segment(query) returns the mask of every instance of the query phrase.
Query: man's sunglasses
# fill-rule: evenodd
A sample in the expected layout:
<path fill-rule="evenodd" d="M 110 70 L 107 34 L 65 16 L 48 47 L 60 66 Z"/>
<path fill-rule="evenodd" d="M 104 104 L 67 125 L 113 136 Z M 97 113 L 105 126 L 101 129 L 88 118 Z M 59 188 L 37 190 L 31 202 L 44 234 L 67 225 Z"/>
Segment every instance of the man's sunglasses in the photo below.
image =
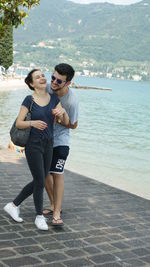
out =
<path fill-rule="evenodd" d="M 60 79 L 57 79 L 53 74 L 51 77 L 52 82 L 53 81 L 55 81 L 56 79 L 57 84 L 61 85 L 63 82 L 67 82 Z"/>

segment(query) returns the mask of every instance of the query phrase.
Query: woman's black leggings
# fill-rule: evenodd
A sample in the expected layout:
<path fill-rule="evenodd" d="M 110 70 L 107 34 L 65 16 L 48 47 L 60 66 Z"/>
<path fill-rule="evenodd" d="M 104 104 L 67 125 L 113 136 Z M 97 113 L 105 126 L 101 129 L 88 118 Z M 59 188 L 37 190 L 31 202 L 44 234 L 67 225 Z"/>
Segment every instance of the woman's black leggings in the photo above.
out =
<path fill-rule="evenodd" d="M 27 184 L 22 190 L 19 194 L 14 200 L 13 203 L 17 206 L 18 206 L 27 198 L 33 193 L 33 197 L 36 211 L 37 215 L 42 215 L 43 209 L 43 194 L 45 183 L 45 178 L 47 175 L 50 168 L 52 158 L 53 148 L 53 140 L 51 139 L 49 140 L 45 138 L 36 138 L 30 137 L 25 149 L 25 153 L 29 168 L 33 177 L 33 181 Z"/>

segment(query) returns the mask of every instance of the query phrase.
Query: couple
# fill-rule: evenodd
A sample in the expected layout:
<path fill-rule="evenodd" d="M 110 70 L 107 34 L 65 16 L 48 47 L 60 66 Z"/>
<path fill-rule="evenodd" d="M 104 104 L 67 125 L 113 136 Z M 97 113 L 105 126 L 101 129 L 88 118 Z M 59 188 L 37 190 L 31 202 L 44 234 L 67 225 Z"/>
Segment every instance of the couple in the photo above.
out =
<path fill-rule="evenodd" d="M 25 79 L 25 82 L 33 92 L 32 96 L 30 95 L 25 98 L 21 106 L 16 123 L 16 126 L 21 129 L 31 127 L 31 133 L 27 144 L 25 148 L 25 154 L 31 173 L 33 177 L 33 181 L 27 184 L 13 201 L 5 206 L 4 209 L 15 221 L 20 222 L 24 220 L 19 216 L 20 212 L 20 204 L 33 193 L 33 197 L 36 213 L 35 224 L 38 229 L 43 230 L 48 230 L 48 226 L 43 215 L 43 195 L 44 187 L 45 185 L 51 204 L 50 208 L 53 212 L 52 225 L 63 225 L 63 222 L 60 216 L 62 200 L 64 191 L 64 185 L 63 176 L 65 161 L 69 153 L 69 129 L 75 129 L 77 126 L 78 106 L 76 97 L 69 86 L 74 75 L 74 69 L 69 64 L 61 63 L 55 67 L 54 73 L 51 77 L 51 86 L 47 84 L 46 78 L 40 70 L 36 69 L 32 70 Z M 32 108 L 32 121 L 24 121 L 30 107 L 32 100 L 34 100 Z M 53 127 L 54 129 L 54 137 L 53 134 Z"/>

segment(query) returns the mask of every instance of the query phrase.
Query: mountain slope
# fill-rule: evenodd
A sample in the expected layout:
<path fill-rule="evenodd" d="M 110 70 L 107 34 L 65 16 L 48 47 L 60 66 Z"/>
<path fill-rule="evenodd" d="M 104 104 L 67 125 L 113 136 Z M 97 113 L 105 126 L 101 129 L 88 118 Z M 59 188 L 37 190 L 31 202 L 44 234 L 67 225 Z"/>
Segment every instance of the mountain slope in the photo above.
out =
<path fill-rule="evenodd" d="M 64 0 L 59 0 L 58 5 L 52 0 L 41 0 L 40 5 L 32 10 L 29 15 L 29 18 L 25 20 L 25 25 L 16 30 L 14 34 L 15 48 L 16 52 L 15 59 L 16 62 L 25 63 L 25 57 L 27 65 L 29 62 L 24 53 L 29 53 L 30 60 L 39 64 L 48 64 L 48 59 L 54 63 L 59 61 L 61 56 L 65 61 L 68 57 L 73 60 L 74 64 L 79 66 L 78 61 L 87 61 L 93 70 L 99 68 L 99 62 L 111 62 L 114 64 L 123 60 L 131 62 L 150 62 L 150 9 L 150 0 L 145 0 L 139 3 L 128 6 L 121 6 L 104 3 L 96 3 L 88 5 L 82 5 Z M 38 43 L 42 41 L 45 43 L 45 47 L 38 47 Z M 49 43 L 51 43 L 52 47 L 47 48 Z M 31 48 L 37 45 L 36 50 Z M 36 57 L 39 57 L 40 53 L 40 57 L 37 61 Z"/>

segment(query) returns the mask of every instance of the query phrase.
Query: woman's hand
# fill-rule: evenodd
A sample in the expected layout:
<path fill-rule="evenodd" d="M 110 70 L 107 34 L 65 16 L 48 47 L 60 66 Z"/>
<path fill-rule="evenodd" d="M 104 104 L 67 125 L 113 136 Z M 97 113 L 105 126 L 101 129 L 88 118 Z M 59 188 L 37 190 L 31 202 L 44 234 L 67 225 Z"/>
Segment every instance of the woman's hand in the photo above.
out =
<path fill-rule="evenodd" d="M 45 129 L 48 127 L 47 123 L 43 122 L 45 121 L 37 120 L 31 120 L 31 127 L 33 127 L 43 131 Z"/>

